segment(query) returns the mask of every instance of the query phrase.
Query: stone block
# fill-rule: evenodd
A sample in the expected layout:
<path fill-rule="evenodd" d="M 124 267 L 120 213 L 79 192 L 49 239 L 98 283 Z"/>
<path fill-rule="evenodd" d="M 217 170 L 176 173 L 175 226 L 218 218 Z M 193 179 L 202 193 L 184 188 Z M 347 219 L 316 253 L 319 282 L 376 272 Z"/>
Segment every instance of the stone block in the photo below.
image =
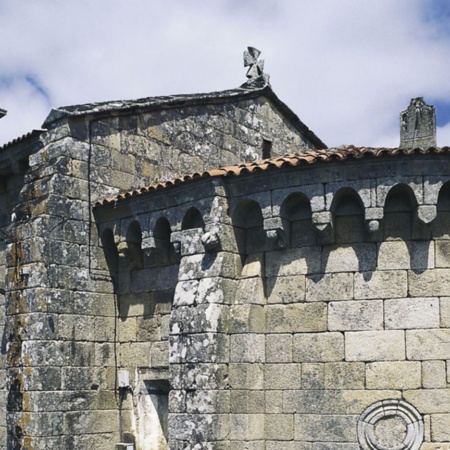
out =
<path fill-rule="evenodd" d="M 450 439 L 450 434 L 449 430 L 450 424 L 450 414 L 437 414 L 431 416 L 431 437 L 433 441 L 443 441 L 448 442 Z"/>
<path fill-rule="evenodd" d="M 407 271 L 378 271 L 374 272 L 355 273 L 355 299 L 374 299 L 397 298 L 407 297 Z"/>
<path fill-rule="evenodd" d="M 450 413 L 450 391 L 447 389 L 428 389 L 424 390 L 408 390 L 404 392 L 404 399 L 408 402 L 412 404 L 423 414 Z"/>
<path fill-rule="evenodd" d="M 316 275 L 308 276 L 306 279 L 306 301 L 332 301 L 353 299 L 354 285 L 353 273 L 331 273 L 333 274 Z"/>
<path fill-rule="evenodd" d="M 296 414 L 294 421 L 294 436 L 296 440 L 317 442 L 346 442 L 357 443 L 356 427 L 358 416 L 354 415 L 322 415 Z"/>
<path fill-rule="evenodd" d="M 427 360 L 450 359 L 450 329 L 430 329 L 428 330 L 410 330 L 406 331 L 406 346 L 407 358 L 410 360 Z"/>
<path fill-rule="evenodd" d="M 359 444 L 353 443 L 355 444 L 347 443 L 336 443 L 332 442 L 334 443 L 314 443 L 312 449 L 313 450 L 360 450 L 360 448 Z"/>
<path fill-rule="evenodd" d="M 325 389 L 325 363 L 302 363 L 302 389 L 312 389 L 310 390 Z"/>
<path fill-rule="evenodd" d="M 264 285 L 263 278 L 259 277 L 255 277 L 249 278 L 242 279 L 238 281 L 237 286 L 236 294 L 234 298 L 234 304 L 258 304 L 262 305 L 265 304 L 265 300 Z"/>
<path fill-rule="evenodd" d="M 378 330 L 383 329 L 383 302 L 380 300 L 372 300 L 368 301 L 358 301 L 336 302 L 330 302 L 328 306 L 328 329 L 334 331 Z"/>
<path fill-rule="evenodd" d="M 405 359 L 405 343 L 404 332 L 399 330 L 393 330 L 391 331 L 371 331 L 349 332 L 345 332 L 345 358 L 349 361 L 393 361 Z"/>
<path fill-rule="evenodd" d="M 265 450 L 278 450 L 281 448 L 284 450 L 312 450 L 312 444 L 307 442 L 293 441 L 288 442 L 286 441 L 266 441 L 266 445 Z M 243 449 L 241 447 L 239 450 Z"/>
<path fill-rule="evenodd" d="M 365 383 L 365 364 L 357 362 L 356 363 L 346 362 L 339 362 L 335 363 L 324 363 L 324 388 L 332 390 L 339 389 L 364 389 Z"/>
<path fill-rule="evenodd" d="M 302 275 L 316 273 L 320 271 L 321 247 L 303 247 L 301 248 L 287 249 L 281 252 L 280 251 L 268 252 L 266 255 L 266 277 Z"/>
<path fill-rule="evenodd" d="M 232 390 L 230 393 L 230 413 L 247 414 L 255 414 L 260 413 L 264 410 L 265 400 L 265 392 L 262 390 Z"/>
<path fill-rule="evenodd" d="M 274 414 L 283 413 L 283 391 L 279 390 L 265 390 L 265 402 L 264 404 L 266 413 Z"/>
<path fill-rule="evenodd" d="M 174 298 L 173 303 L 173 307 L 184 306 L 191 306 L 197 301 L 198 295 L 199 280 L 188 280 L 186 281 L 181 281 L 176 285 Z"/>
<path fill-rule="evenodd" d="M 266 363 L 273 363 L 292 362 L 292 334 L 267 334 L 266 337 L 265 350 L 266 348 Z"/>
<path fill-rule="evenodd" d="M 450 328 L 450 297 L 444 297 L 440 298 L 440 327 L 445 328 Z"/>
<path fill-rule="evenodd" d="M 377 266 L 378 270 L 401 270 L 407 269 L 420 270 L 434 268 L 434 246 L 428 241 L 387 241 L 379 244 L 378 253 L 378 261 Z"/>
<path fill-rule="evenodd" d="M 266 414 L 265 419 L 265 439 L 269 440 L 290 441 L 293 439 L 293 433 L 294 415 L 290 414 Z"/>
<path fill-rule="evenodd" d="M 169 344 L 167 340 L 162 342 L 156 342 L 152 343 L 150 350 L 150 367 L 155 368 L 163 368 L 168 367 L 169 361 Z"/>
<path fill-rule="evenodd" d="M 119 359 L 121 367 L 148 367 L 150 363 L 150 356 L 151 342 L 142 342 L 140 343 L 136 342 L 134 343 L 127 343 L 119 345 Z"/>
<path fill-rule="evenodd" d="M 406 329 L 429 328 L 439 328 L 440 319 L 439 302 L 439 298 L 403 298 L 401 299 L 389 299 L 384 302 L 385 325 L 386 329 Z"/>
<path fill-rule="evenodd" d="M 190 414 L 225 414 L 230 412 L 230 391 L 222 390 L 196 390 L 191 392 L 187 392 L 185 400 L 186 402 L 186 412 Z"/>
<path fill-rule="evenodd" d="M 236 278 L 241 270 L 241 261 L 239 255 L 232 253 L 221 252 L 219 253 L 207 253 L 203 255 L 195 255 L 182 258 L 179 268 L 177 268 L 175 276 L 171 278 L 177 280 L 177 274 L 179 280 L 183 281 L 215 277 Z"/>
<path fill-rule="evenodd" d="M 436 267 L 441 268 L 446 268 L 450 267 L 450 240 L 434 240 L 435 248 Z"/>
<path fill-rule="evenodd" d="M 230 362 L 251 363 L 265 362 L 265 336 L 262 334 L 237 334 L 235 335 L 231 335 L 230 340 Z"/>
<path fill-rule="evenodd" d="M 283 413 L 309 414 L 320 415 L 326 411 L 327 414 L 350 415 L 354 414 L 359 415 L 367 407 L 373 403 L 390 398 L 395 399 L 400 399 L 402 392 L 395 390 L 353 390 L 317 390 L 283 391 Z"/>
<path fill-rule="evenodd" d="M 269 277 L 266 279 L 267 301 L 269 304 L 286 303 L 296 303 L 305 300 L 305 275 L 295 275 L 297 276 L 279 277 Z"/>
<path fill-rule="evenodd" d="M 367 364 L 366 377 L 366 384 L 368 389 L 418 389 L 421 385 L 421 366 L 420 362 L 404 361 L 399 362 L 376 362 Z"/>
<path fill-rule="evenodd" d="M 289 333 L 312 332 L 325 331 L 327 327 L 326 312 L 326 305 L 323 303 L 315 303 L 303 304 L 272 305 L 266 306 L 266 328 L 269 333 Z"/>
<path fill-rule="evenodd" d="M 270 390 L 297 389 L 301 389 L 301 364 L 295 364 L 292 363 L 288 364 L 265 364 L 265 389 Z"/>
<path fill-rule="evenodd" d="M 420 273 L 416 273 L 412 271 L 408 271 L 408 279 L 409 295 L 412 297 L 441 297 L 450 296 L 450 283 L 447 282 L 450 278 L 450 269 L 435 269 L 433 270 L 427 270 Z M 398 295 L 394 297 L 405 297 L 402 295 Z"/>
<path fill-rule="evenodd" d="M 230 439 L 239 440 L 264 440 L 264 414 L 230 414 Z"/>
<path fill-rule="evenodd" d="M 422 361 L 422 387 L 428 389 L 438 389 L 447 387 L 446 369 L 446 365 L 445 361 L 435 360 L 437 361 Z"/>
<path fill-rule="evenodd" d="M 263 364 L 233 364 L 233 363 L 229 365 L 229 384 L 232 389 L 248 389 L 253 390 L 258 389 L 260 390 L 264 388 L 264 368 Z"/>
<path fill-rule="evenodd" d="M 329 333 L 319 333 L 295 334 L 293 340 L 293 362 L 317 362 L 340 361 L 344 359 L 344 338 L 343 334 L 337 332 Z"/>
<path fill-rule="evenodd" d="M 364 272 L 376 270 L 376 245 L 372 243 L 368 243 L 366 244 L 359 244 L 331 246 L 324 247 L 322 255 L 322 273 L 343 272 Z"/>
<path fill-rule="evenodd" d="M 242 305 L 233 305 L 229 307 L 229 312 L 226 326 L 229 333 L 264 333 L 265 329 L 265 311 L 263 305 L 246 304 Z"/>

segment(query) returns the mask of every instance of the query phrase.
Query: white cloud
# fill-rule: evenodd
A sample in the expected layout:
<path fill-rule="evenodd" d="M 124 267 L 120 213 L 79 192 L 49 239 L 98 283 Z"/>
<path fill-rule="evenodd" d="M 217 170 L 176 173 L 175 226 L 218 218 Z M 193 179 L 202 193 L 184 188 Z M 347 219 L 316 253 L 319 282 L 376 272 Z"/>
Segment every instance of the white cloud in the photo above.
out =
<path fill-rule="evenodd" d="M 59 2 L 55 0 L 1 0 L 0 5 L 0 108 L 9 109 L 8 116 L 0 121 L 0 142 L 4 142 L 41 125 L 51 107 L 95 101 L 228 89 L 239 85 L 246 80 L 241 55 L 248 44 L 261 49 L 275 92 L 329 145 L 352 144 L 378 146 L 394 146 L 398 144 L 398 115 L 409 103 L 411 97 L 422 96 L 445 102 L 450 96 L 449 60 L 450 36 L 439 17 L 432 14 L 435 0 L 250 0 L 190 0 L 169 0 L 165 2 L 142 0 L 85 0 Z M 46 95 L 25 81 L 28 75 L 39 82 Z M 450 143 L 448 134 L 440 132 L 438 144 Z M 6 86 L 1 80 L 6 77 L 21 80 Z"/>

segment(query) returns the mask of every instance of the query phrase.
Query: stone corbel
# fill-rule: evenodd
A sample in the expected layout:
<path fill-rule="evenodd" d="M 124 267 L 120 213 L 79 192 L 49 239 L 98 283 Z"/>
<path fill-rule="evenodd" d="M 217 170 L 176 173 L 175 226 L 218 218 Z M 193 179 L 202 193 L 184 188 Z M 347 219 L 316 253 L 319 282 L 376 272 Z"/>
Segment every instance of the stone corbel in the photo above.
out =
<path fill-rule="evenodd" d="M 272 243 L 274 249 L 283 249 L 287 247 L 288 242 L 286 234 L 283 229 L 279 228 L 271 230 L 266 230 L 266 234 L 268 241 Z"/>
<path fill-rule="evenodd" d="M 436 218 L 437 214 L 437 209 L 435 205 L 419 205 L 417 209 L 417 215 L 420 221 L 424 223 L 425 224 L 429 224 Z"/>
<path fill-rule="evenodd" d="M 312 212 L 312 221 L 314 225 L 318 232 L 320 244 L 328 244 L 333 243 L 335 238 L 334 233 L 334 228 L 333 224 L 332 213 L 328 211 L 324 211 L 320 212 Z"/>
<path fill-rule="evenodd" d="M 367 229 L 369 240 L 374 241 L 378 240 L 380 238 L 381 226 L 381 222 L 384 216 L 384 212 L 383 208 L 365 208 L 365 218 Z"/>
<path fill-rule="evenodd" d="M 203 234 L 201 240 L 206 252 L 216 252 L 220 250 L 221 246 L 221 242 L 220 237 L 217 231 L 218 230 L 212 230 Z"/>

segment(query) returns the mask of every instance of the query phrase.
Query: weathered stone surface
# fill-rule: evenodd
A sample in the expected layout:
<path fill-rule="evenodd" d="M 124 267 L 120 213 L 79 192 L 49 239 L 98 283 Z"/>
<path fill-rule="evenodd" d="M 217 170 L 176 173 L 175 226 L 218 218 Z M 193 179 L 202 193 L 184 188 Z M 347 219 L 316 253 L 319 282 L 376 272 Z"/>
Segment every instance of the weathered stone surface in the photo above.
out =
<path fill-rule="evenodd" d="M 387 329 L 409 329 L 432 328 L 438 328 L 440 323 L 439 304 L 439 299 L 435 298 L 407 298 L 403 299 L 389 299 L 384 302 L 385 325 Z"/>
<path fill-rule="evenodd" d="M 367 388 L 372 389 L 416 389 L 421 387 L 421 366 L 420 362 L 403 361 L 399 362 L 376 362 L 367 364 L 366 379 Z"/>
<path fill-rule="evenodd" d="M 406 356 L 405 351 L 405 339 L 404 332 L 399 330 L 391 331 L 371 331 L 349 332 L 345 332 L 345 359 L 351 361 L 389 361 L 404 360 Z"/>
<path fill-rule="evenodd" d="M 372 300 L 369 301 L 330 302 L 328 306 L 328 329 L 334 331 L 339 331 L 374 330 L 379 330 L 383 328 L 383 302 L 380 300 Z"/>
<path fill-rule="evenodd" d="M 265 347 L 266 353 L 266 362 L 269 363 L 292 362 L 292 334 L 267 334 L 266 337 Z"/>
<path fill-rule="evenodd" d="M 344 338 L 343 334 L 336 332 L 332 333 L 320 333 L 294 334 L 293 343 L 293 362 L 316 362 L 339 361 L 343 360 L 344 356 Z"/>
<path fill-rule="evenodd" d="M 330 274 L 308 276 L 306 279 L 306 301 L 325 301 L 348 300 L 353 298 L 354 286 L 354 280 L 353 273 L 334 273 Z"/>
<path fill-rule="evenodd" d="M 436 360 L 438 361 L 422 361 L 422 385 L 424 388 L 433 389 L 445 388 L 447 384 L 446 373 L 446 365 L 445 361 Z"/>
<path fill-rule="evenodd" d="M 411 360 L 427 360 L 450 359 L 450 330 L 446 329 L 432 329 L 428 330 L 410 330 L 406 331 L 406 344 L 407 358 Z"/>
<path fill-rule="evenodd" d="M 378 271 L 376 272 L 355 273 L 355 299 L 369 299 L 376 298 L 380 299 L 389 298 L 401 298 L 406 296 L 408 288 L 407 281 L 407 275 L 406 271 Z"/>
<path fill-rule="evenodd" d="M 300 389 L 302 377 L 301 374 L 301 364 L 265 364 L 265 389 L 268 390 Z"/>
<path fill-rule="evenodd" d="M 286 333 L 315 332 L 326 330 L 326 305 L 322 303 L 314 303 L 310 304 L 267 305 L 266 309 L 266 330 L 271 333 L 278 333 L 282 332 Z"/>
<path fill-rule="evenodd" d="M 297 414 L 294 421 L 294 433 L 295 439 L 308 441 L 352 442 L 356 443 L 356 426 L 357 416 L 321 415 Z"/>

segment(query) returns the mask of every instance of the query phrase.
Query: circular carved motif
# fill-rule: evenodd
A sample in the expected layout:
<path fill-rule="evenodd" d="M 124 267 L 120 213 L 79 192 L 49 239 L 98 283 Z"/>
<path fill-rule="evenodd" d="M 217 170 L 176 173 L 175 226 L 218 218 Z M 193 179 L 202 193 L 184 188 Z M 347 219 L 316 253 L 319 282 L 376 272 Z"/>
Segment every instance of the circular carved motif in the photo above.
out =
<path fill-rule="evenodd" d="M 419 450 L 423 440 L 423 423 L 422 418 L 417 410 L 411 405 L 401 400 L 385 400 L 374 403 L 365 410 L 358 420 L 358 439 L 361 446 L 364 450 Z"/>

